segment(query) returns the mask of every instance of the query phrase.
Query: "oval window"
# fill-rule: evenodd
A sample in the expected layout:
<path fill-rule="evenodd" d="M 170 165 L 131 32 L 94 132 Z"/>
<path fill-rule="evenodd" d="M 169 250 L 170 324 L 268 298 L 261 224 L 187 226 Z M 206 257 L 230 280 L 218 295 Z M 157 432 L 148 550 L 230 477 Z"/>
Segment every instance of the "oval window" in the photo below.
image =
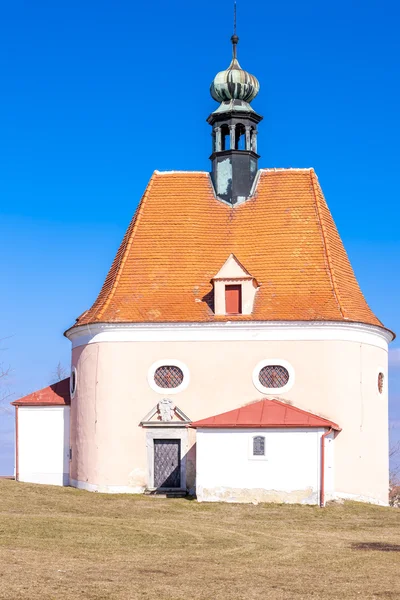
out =
<path fill-rule="evenodd" d="M 279 388 L 284 387 L 288 383 L 289 379 L 289 374 L 288 370 L 284 367 L 280 365 L 267 365 L 260 370 L 259 375 L 259 383 L 266 388 Z"/>
<path fill-rule="evenodd" d="M 76 392 L 77 382 L 77 376 L 76 369 L 77 368 L 73 367 L 71 372 L 70 379 L 70 394 L 73 398 Z"/>
<path fill-rule="evenodd" d="M 184 378 L 183 371 L 179 367 L 172 365 L 164 365 L 157 368 L 154 374 L 154 381 L 157 386 L 161 388 L 176 388 L 182 384 Z"/>
<path fill-rule="evenodd" d="M 384 383 L 384 375 L 381 371 L 378 376 L 378 390 L 381 395 L 383 393 Z"/>

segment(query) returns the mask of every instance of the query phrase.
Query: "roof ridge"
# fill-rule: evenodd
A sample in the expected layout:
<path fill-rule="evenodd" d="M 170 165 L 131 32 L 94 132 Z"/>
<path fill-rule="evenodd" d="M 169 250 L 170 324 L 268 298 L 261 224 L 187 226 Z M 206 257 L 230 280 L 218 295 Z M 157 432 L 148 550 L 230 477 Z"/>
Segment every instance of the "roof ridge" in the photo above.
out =
<path fill-rule="evenodd" d="M 264 172 L 292 172 L 294 171 L 309 172 L 314 170 L 313 167 L 302 167 L 304 168 L 298 167 L 300 168 L 292 167 L 272 167 L 268 168 L 260 168 L 259 171 Z"/>
<path fill-rule="evenodd" d="M 327 260 L 329 276 L 331 281 L 333 292 L 338 305 L 339 310 L 343 318 L 347 318 L 341 302 L 340 295 L 334 274 L 332 260 L 327 237 L 326 230 L 321 211 L 319 195 L 316 189 L 316 175 L 314 169 L 310 169 L 310 173 L 311 183 L 316 205 L 318 221 L 321 229 L 321 233 L 326 259 Z"/>
<path fill-rule="evenodd" d="M 270 401 L 280 405 L 282 405 L 298 412 L 303 413 L 311 414 L 312 415 L 326 421 L 331 422 L 331 420 L 326 417 L 323 416 L 314 412 L 314 411 L 303 409 L 299 407 L 284 401 L 274 398 L 270 400 Z M 267 398 L 263 400 L 268 400 Z"/>
<path fill-rule="evenodd" d="M 100 318 L 108 306 L 115 292 L 120 278 L 122 269 L 124 265 L 132 243 L 134 235 L 140 221 L 146 202 L 155 179 L 158 174 L 156 170 L 152 175 L 143 195 L 141 199 L 134 217 L 126 232 L 127 241 L 119 259 L 112 285 L 107 294 L 106 299 L 102 306 L 93 316 L 97 316 Z M 121 245 L 124 243 L 124 239 Z M 112 270 L 113 265 L 111 267 Z"/>
<path fill-rule="evenodd" d="M 198 174 L 209 175 L 209 171 L 193 170 L 170 170 L 162 171 L 156 170 L 153 172 L 157 175 L 161 175 L 180 174 Z"/>

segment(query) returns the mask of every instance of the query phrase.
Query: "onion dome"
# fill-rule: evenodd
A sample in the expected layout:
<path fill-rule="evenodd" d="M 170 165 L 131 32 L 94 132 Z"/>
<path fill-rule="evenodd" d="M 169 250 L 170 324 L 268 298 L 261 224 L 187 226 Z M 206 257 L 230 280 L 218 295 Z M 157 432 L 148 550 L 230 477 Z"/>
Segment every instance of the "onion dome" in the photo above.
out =
<path fill-rule="evenodd" d="M 250 102 L 255 98 L 259 91 L 260 86 L 257 78 L 241 68 L 236 56 L 236 46 L 239 39 L 235 34 L 231 39 L 233 46 L 233 58 L 228 68 L 224 71 L 219 72 L 215 77 L 210 88 L 210 92 L 213 99 L 219 102 L 225 102 L 233 100 L 240 100 L 244 102 Z"/>

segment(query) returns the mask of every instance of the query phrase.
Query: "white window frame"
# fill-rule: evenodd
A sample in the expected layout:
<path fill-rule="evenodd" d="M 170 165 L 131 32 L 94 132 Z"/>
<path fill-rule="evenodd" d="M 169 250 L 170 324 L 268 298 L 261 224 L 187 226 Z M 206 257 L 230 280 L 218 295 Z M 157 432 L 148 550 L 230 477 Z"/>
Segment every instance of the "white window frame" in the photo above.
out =
<path fill-rule="evenodd" d="M 264 431 L 262 432 L 253 432 L 249 435 L 248 444 L 248 460 L 264 461 L 268 460 L 267 453 L 267 437 Z M 264 455 L 253 455 L 254 442 L 253 441 L 255 437 L 264 437 Z"/>
<path fill-rule="evenodd" d="M 253 383 L 257 390 L 263 394 L 278 396 L 284 394 L 292 388 L 295 382 L 295 372 L 293 366 L 286 360 L 278 358 L 272 358 L 260 361 L 253 370 L 253 376 L 252 374 Z M 279 388 L 268 388 L 262 385 L 259 379 L 259 374 L 262 368 L 267 366 L 282 366 L 289 372 L 289 379 L 287 384 Z"/>
<path fill-rule="evenodd" d="M 180 361 L 176 359 L 162 359 L 153 363 L 149 368 L 147 377 L 148 383 L 152 390 L 156 392 L 165 396 L 173 395 L 183 391 L 187 388 L 190 382 L 190 373 L 187 365 Z M 155 373 L 158 368 L 164 366 L 175 366 L 181 369 L 183 375 L 183 379 L 182 383 L 178 386 L 174 388 L 164 388 L 157 385 L 154 379 Z"/>
<path fill-rule="evenodd" d="M 75 397 L 77 389 L 77 370 L 75 366 L 72 366 L 70 378 L 70 395 L 71 399 Z M 73 379 L 75 383 L 74 390 L 72 387 L 72 383 Z"/>

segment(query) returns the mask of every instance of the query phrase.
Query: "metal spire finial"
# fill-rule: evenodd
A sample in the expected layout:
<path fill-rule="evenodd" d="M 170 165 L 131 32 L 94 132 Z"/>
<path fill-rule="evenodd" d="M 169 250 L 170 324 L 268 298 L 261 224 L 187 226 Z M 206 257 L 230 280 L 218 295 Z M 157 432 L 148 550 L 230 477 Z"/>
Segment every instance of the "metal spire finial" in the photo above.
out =
<path fill-rule="evenodd" d="M 237 59 L 237 46 L 239 39 L 237 35 L 237 7 L 236 0 L 234 0 L 234 32 L 231 38 L 232 46 L 233 44 L 233 59 Z"/>

